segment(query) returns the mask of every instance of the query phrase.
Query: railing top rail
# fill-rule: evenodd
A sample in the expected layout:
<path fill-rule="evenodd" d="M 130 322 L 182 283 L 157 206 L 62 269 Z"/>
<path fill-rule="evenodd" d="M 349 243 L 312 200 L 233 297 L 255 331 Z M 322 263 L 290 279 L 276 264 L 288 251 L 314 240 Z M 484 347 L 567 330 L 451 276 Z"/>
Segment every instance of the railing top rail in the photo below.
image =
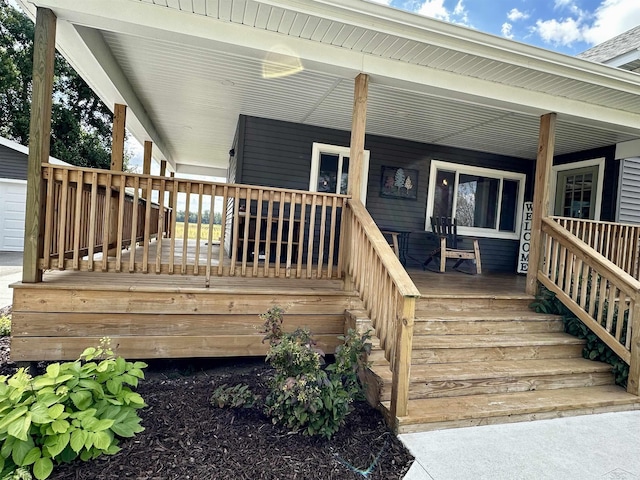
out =
<path fill-rule="evenodd" d="M 187 179 L 176 177 L 171 177 L 125 172 L 116 172 L 109 170 L 55 164 L 43 163 L 41 167 L 52 167 L 57 170 L 81 171 L 102 174 L 108 174 L 120 176 L 122 175 L 133 178 L 137 177 L 141 179 L 164 180 L 168 182 L 175 182 L 208 185 L 218 187 L 227 187 L 231 189 L 239 188 L 257 190 L 261 189 L 275 192 L 288 193 L 294 193 L 297 195 L 305 194 L 314 196 L 345 199 L 350 198 L 350 195 L 321 192 L 312 192 L 305 190 L 300 190 L 256 185 L 238 184 L 215 182 L 203 180 Z"/>
<path fill-rule="evenodd" d="M 377 254 L 380 258 L 384 267 L 389 273 L 400 294 L 404 297 L 412 297 L 417 298 L 422 295 L 396 256 L 390 248 L 382 248 L 383 245 L 388 247 L 388 243 L 384 237 L 373 219 L 362 203 L 358 200 L 351 199 L 347 202 L 357 219 L 360 221 L 367 236 L 371 241 L 373 247 Z"/>
<path fill-rule="evenodd" d="M 551 219 L 556 220 L 563 220 L 579 222 L 586 223 L 590 223 L 600 225 L 605 225 L 620 226 L 627 227 L 640 228 L 640 224 L 634 224 L 615 222 L 594 220 L 588 219 L 582 219 L 570 217 L 554 216 L 550 216 Z"/>
<path fill-rule="evenodd" d="M 554 217 L 542 218 L 543 227 L 551 230 L 565 241 L 578 249 L 586 260 L 591 262 L 599 269 L 605 272 L 612 277 L 617 277 L 620 283 L 619 288 L 626 290 L 626 294 L 632 296 L 640 292 L 640 282 L 634 278 L 622 269 L 610 261 L 604 256 L 554 221 Z"/>

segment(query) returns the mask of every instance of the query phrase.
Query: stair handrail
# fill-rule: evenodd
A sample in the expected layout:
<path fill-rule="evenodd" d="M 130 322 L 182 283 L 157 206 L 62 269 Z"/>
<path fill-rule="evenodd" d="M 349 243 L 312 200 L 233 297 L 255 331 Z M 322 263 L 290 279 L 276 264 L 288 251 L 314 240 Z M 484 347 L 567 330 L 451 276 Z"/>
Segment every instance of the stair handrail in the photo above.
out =
<path fill-rule="evenodd" d="M 537 274 L 538 280 L 558 297 L 584 324 L 618 355 L 630 368 L 627 390 L 636 395 L 640 395 L 640 282 L 568 230 L 556 222 L 553 217 L 542 218 L 542 231 L 545 236 L 544 241 L 545 250 L 543 263 Z"/>
<path fill-rule="evenodd" d="M 347 273 L 365 306 L 392 370 L 392 383 L 390 415 L 393 422 L 398 417 L 407 415 L 413 333 L 416 300 L 421 294 L 402 265 L 371 216 L 359 199 L 350 198 L 347 203 L 346 214 L 348 244 L 346 250 L 350 254 L 345 260 Z"/>

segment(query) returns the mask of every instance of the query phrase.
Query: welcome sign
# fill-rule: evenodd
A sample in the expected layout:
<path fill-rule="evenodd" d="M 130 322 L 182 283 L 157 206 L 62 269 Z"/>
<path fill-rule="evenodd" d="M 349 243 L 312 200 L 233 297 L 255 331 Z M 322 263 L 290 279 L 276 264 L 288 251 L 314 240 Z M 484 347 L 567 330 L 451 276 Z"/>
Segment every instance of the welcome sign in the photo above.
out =
<path fill-rule="evenodd" d="M 517 266 L 517 273 L 522 273 L 526 274 L 528 272 L 530 245 L 531 237 L 532 217 L 533 209 L 532 202 L 525 202 L 523 212 L 523 221 L 521 231 L 520 245 Z"/>

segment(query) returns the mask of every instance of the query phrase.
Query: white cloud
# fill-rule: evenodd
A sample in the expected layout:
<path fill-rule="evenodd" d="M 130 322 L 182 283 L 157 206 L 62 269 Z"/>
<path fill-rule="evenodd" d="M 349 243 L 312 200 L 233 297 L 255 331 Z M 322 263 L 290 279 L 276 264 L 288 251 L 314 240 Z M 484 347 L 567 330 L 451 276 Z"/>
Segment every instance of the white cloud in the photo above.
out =
<path fill-rule="evenodd" d="M 545 42 L 557 45 L 569 46 L 578 41 L 583 39 L 579 20 L 568 18 L 560 21 L 554 19 L 543 21 L 537 20 L 535 29 L 540 36 Z"/>
<path fill-rule="evenodd" d="M 529 14 L 525 12 L 522 12 L 516 8 L 513 8 L 508 12 L 507 17 L 510 21 L 515 21 L 529 18 Z"/>
<path fill-rule="evenodd" d="M 584 29 L 583 36 L 586 42 L 592 44 L 598 44 L 630 29 L 640 24 L 640 2 L 637 0 L 604 0 L 595 11 L 595 18 L 591 25 Z"/>
<path fill-rule="evenodd" d="M 502 24 L 501 31 L 502 35 L 507 38 L 512 39 L 514 38 L 514 34 L 512 32 L 512 26 L 510 23 L 506 22 Z"/>
<path fill-rule="evenodd" d="M 569 46 L 577 42 L 584 42 L 590 44 L 598 44 L 640 24 L 640 2 L 636 0 L 603 0 L 594 12 L 590 13 L 580 9 L 573 0 L 555 0 L 556 9 L 564 8 L 570 10 L 571 16 L 544 20 L 538 19 L 533 29 L 545 42 L 555 45 Z"/>
<path fill-rule="evenodd" d="M 463 3 L 463 0 L 459 0 L 452 11 L 448 10 L 444 4 L 444 0 L 425 0 L 420 7 L 416 10 L 419 14 L 434 18 L 439 20 L 466 25 L 469 25 L 468 13 Z"/>

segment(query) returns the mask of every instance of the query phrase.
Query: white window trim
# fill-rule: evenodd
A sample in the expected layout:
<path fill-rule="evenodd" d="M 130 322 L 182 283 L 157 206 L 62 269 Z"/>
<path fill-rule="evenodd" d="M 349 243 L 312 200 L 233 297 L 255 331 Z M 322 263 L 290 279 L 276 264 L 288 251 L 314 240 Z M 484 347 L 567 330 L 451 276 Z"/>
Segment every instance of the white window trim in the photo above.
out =
<path fill-rule="evenodd" d="M 320 162 L 320 154 L 325 153 L 350 157 L 350 148 L 348 147 L 339 146 L 314 142 L 312 149 L 311 165 L 309 191 L 313 192 L 317 192 L 317 188 Z M 364 150 L 363 163 L 364 174 L 363 174 L 361 182 L 361 200 L 364 205 L 366 205 L 367 190 L 368 182 L 369 164 L 370 150 Z"/>
<path fill-rule="evenodd" d="M 600 221 L 605 165 L 605 157 L 604 157 L 594 159 L 552 166 L 552 172 L 550 184 L 550 188 L 549 215 L 553 217 L 555 209 L 555 201 L 557 194 L 557 181 L 558 173 L 562 171 L 570 170 L 594 166 L 598 166 L 598 178 L 594 212 L 594 221 Z"/>
<path fill-rule="evenodd" d="M 443 170 L 455 171 L 457 174 L 456 179 L 460 173 L 503 179 L 519 181 L 520 188 L 518 193 L 517 208 L 515 223 L 515 232 L 502 232 L 496 229 L 492 229 L 458 226 L 458 234 L 479 237 L 511 239 L 519 240 L 522 221 L 524 198 L 524 192 L 526 184 L 526 175 L 523 173 L 519 173 L 487 168 L 470 166 L 436 160 L 431 160 L 425 224 L 425 231 L 431 231 L 430 218 L 432 215 L 434 204 L 434 194 L 436 186 L 436 172 L 438 169 Z M 454 212 L 455 210 L 457 196 L 454 194 Z M 457 183 L 454 187 L 455 192 L 457 189 Z"/>

